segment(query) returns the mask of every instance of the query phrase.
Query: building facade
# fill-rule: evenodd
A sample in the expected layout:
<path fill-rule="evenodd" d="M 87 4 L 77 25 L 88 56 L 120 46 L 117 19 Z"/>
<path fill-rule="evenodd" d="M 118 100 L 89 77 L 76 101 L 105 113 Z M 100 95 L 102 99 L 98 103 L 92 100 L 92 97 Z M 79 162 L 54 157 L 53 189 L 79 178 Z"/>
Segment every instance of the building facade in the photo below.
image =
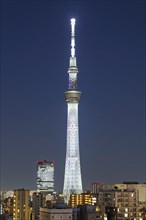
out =
<path fill-rule="evenodd" d="M 123 190 L 135 190 L 137 193 L 137 199 L 138 203 L 146 203 L 146 183 L 144 184 L 143 184 L 136 182 L 123 182 L 125 183 L 115 184 L 104 184 L 100 185 L 100 190 L 104 191 L 107 190 L 116 190 L 114 189 Z M 99 188 L 97 185 L 98 190 L 99 192 Z"/>
<path fill-rule="evenodd" d="M 51 161 L 44 160 L 42 161 L 37 162 L 37 187 L 38 191 L 46 192 L 50 193 L 54 192 L 54 163 L 55 162 Z"/>
<path fill-rule="evenodd" d="M 78 206 L 79 205 L 93 205 L 97 204 L 98 200 L 98 196 L 93 194 L 81 193 L 83 194 L 72 194 L 70 195 L 70 199 L 69 203 L 70 207 L 71 207 L 73 208 Z"/>
<path fill-rule="evenodd" d="M 73 210 L 73 214 L 74 213 L 73 220 L 102 220 L 102 215 L 98 206 L 94 205 L 89 205 L 90 204 L 86 205 L 81 205 L 77 206 L 76 210 L 77 208 L 76 216 L 74 212 Z"/>
<path fill-rule="evenodd" d="M 75 193 L 79 194 L 82 193 L 82 186 L 81 171 L 80 164 L 79 143 L 79 138 L 78 117 L 78 107 L 80 99 L 81 94 L 82 93 L 78 91 L 77 86 L 77 78 L 78 70 L 76 62 L 75 51 L 75 20 L 73 17 L 71 20 L 71 54 L 69 67 L 68 72 L 69 76 L 68 91 L 65 92 L 65 97 L 68 111 L 67 112 L 67 134 L 66 155 L 65 168 L 64 181 L 63 194 L 68 197 L 71 193 Z"/>
<path fill-rule="evenodd" d="M 114 214 L 114 211 L 116 211 L 114 220 L 115 219 L 122 220 L 143 220 L 142 216 L 143 214 L 137 200 L 137 192 L 134 190 L 122 190 L 116 189 L 112 190 L 108 190 L 100 191 L 99 194 L 99 205 L 103 214 L 104 215 L 109 213 L 107 211 L 109 210 L 111 214 Z"/>
<path fill-rule="evenodd" d="M 14 194 L 13 207 L 13 220 L 30 220 L 31 218 L 31 212 L 30 203 L 29 190 L 21 189 L 17 189 L 19 190 L 14 190 Z"/>
<path fill-rule="evenodd" d="M 32 206 L 32 220 L 39 220 L 40 211 L 40 207 L 44 207 L 45 206 L 46 198 L 43 192 L 35 192 L 33 193 Z"/>
<path fill-rule="evenodd" d="M 45 208 L 40 208 L 40 220 L 61 220 L 59 219 L 66 220 L 72 220 L 72 209 L 68 208 L 57 208 L 59 209 L 55 208 L 51 209 Z"/>

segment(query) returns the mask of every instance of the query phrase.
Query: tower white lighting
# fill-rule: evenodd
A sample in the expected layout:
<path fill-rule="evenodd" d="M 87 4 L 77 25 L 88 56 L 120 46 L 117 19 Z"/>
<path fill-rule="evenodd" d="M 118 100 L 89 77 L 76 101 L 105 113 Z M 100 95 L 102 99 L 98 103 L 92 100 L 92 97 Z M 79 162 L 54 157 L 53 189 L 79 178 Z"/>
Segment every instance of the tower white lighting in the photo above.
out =
<path fill-rule="evenodd" d="M 68 91 L 65 92 L 65 96 L 68 110 L 67 113 L 67 138 L 66 153 L 65 172 L 64 177 L 64 181 L 63 194 L 68 197 L 71 193 L 75 193 L 78 194 L 82 193 L 82 188 L 81 171 L 80 164 L 79 143 L 79 139 L 78 118 L 78 106 L 80 99 L 81 94 L 82 93 L 77 90 L 77 79 L 78 69 L 76 64 L 75 49 L 75 20 L 73 17 L 71 20 L 71 54 L 69 66 L 68 70 L 69 78 Z"/>

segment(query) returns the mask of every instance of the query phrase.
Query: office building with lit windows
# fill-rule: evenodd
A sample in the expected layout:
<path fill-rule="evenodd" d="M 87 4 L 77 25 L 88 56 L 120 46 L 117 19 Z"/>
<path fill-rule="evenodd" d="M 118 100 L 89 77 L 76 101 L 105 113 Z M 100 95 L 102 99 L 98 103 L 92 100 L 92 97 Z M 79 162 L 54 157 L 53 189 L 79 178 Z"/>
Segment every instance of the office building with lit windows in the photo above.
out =
<path fill-rule="evenodd" d="M 17 189 L 19 190 L 14 190 L 14 194 L 13 207 L 13 220 L 31 220 L 31 214 L 30 201 L 29 190 L 21 189 Z"/>
<path fill-rule="evenodd" d="M 46 192 L 50 193 L 54 192 L 54 162 L 52 161 L 42 160 L 44 161 L 37 161 L 37 190 L 41 192 L 42 190 L 42 192 Z"/>
<path fill-rule="evenodd" d="M 71 207 L 73 208 L 78 206 L 79 205 L 93 205 L 97 204 L 98 199 L 97 195 L 87 193 L 83 193 L 81 194 L 72 194 L 70 195 L 70 199 L 69 203 L 70 207 Z"/>

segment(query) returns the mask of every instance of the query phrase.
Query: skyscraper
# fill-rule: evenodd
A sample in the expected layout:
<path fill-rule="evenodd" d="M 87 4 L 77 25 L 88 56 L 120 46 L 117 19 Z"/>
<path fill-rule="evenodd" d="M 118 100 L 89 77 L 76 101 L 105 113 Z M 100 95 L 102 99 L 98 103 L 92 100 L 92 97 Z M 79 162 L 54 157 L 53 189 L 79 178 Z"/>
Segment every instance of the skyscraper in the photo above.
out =
<path fill-rule="evenodd" d="M 68 196 L 72 193 L 74 193 L 78 194 L 82 193 L 82 188 L 81 171 L 80 164 L 79 143 L 79 139 L 78 118 L 78 105 L 80 100 L 81 92 L 77 90 L 77 79 L 78 69 L 76 64 L 75 49 L 75 21 L 76 21 L 73 17 L 71 20 L 71 54 L 69 66 L 68 71 L 69 76 L 68 91 L 65 92 L 65 97 L 67 105 L 68 110 L 67 113 L 67 136 L 66 153 L 65 172 L 64 177 L 64 181 L 63 194 L 67 196 Z"/>
<path fill-rule="evenodd" d="M 37 187 L 38 191 L 47 192 L 52 193 L 54 190 L 54 162 L 50 161 L 49 163 L 47 160 L 45 160 L 37 162 Z"/>

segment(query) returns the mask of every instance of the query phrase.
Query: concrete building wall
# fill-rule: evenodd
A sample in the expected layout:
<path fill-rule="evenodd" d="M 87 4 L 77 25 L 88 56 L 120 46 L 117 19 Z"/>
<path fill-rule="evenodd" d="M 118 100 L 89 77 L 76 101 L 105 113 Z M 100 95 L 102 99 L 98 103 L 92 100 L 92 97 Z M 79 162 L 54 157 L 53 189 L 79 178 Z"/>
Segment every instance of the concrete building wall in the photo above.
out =
<path fill-rule="evenodd" d="M 40 208 L 40 220 L 62 220 L 60 219 L 65 220 L 72 220 L 72 209 L 52 209 L 44 208 Z"/>

